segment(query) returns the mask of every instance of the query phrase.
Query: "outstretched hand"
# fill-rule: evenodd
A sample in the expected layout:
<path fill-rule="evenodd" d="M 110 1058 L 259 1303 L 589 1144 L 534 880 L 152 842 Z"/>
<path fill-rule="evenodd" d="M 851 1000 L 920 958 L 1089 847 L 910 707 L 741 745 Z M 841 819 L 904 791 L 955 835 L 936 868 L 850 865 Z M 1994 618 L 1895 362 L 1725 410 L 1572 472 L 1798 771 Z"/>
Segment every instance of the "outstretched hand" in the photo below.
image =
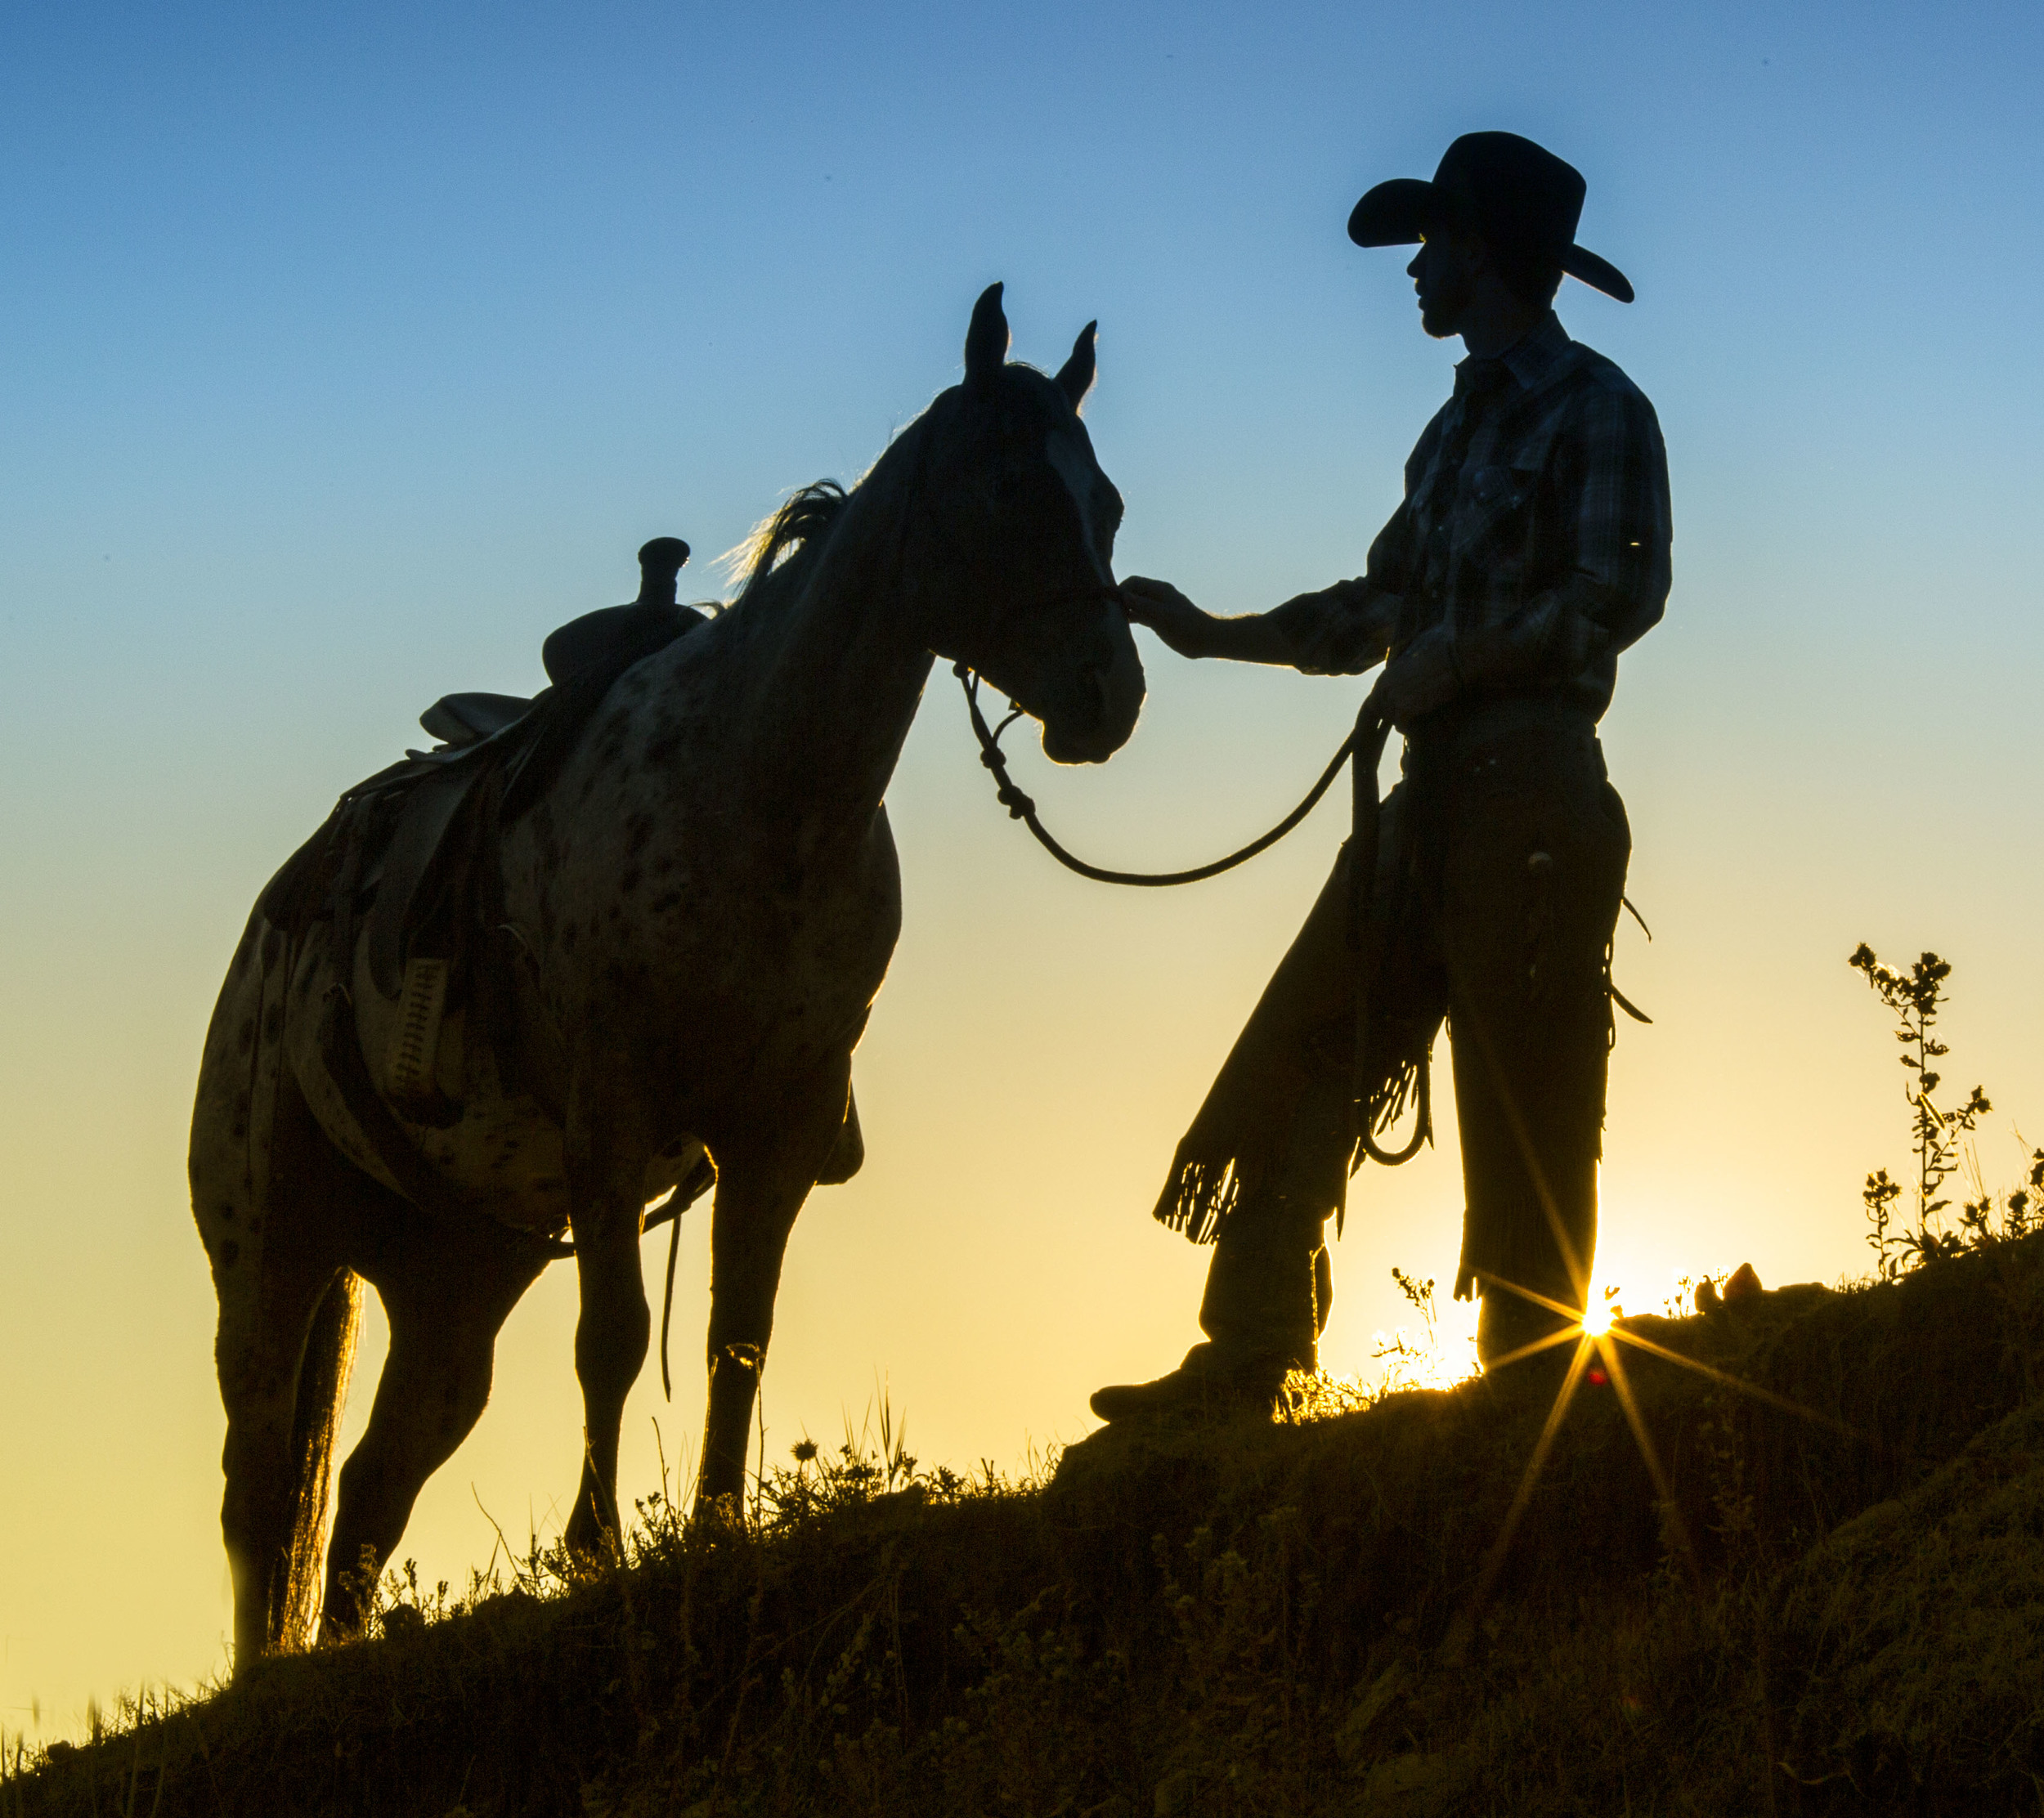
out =
<path fill-rule="evenodd" d="M 1199 657 L 1211 653 L 1214 620 L 1171 584 L 1149 577 L 1134 576 L 1121 583 L 1121 596 L 1131 621 L 1152 629 L 1168 647 L 1184 656 Z"/>

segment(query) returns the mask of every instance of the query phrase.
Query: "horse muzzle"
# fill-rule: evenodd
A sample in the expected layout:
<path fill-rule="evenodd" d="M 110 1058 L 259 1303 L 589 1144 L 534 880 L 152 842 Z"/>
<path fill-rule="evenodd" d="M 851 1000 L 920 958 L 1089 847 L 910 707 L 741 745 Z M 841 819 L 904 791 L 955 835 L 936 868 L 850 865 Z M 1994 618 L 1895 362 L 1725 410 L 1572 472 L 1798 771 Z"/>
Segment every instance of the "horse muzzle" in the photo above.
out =
<path fill-rule="evenodd" d="M 1113 756 L 1132 734 L 1145 696 L 1145 683 L 1141 661 L 1124 621 L 1116 625 L 1105 639 L 1106 647 L 1053 683 L 1038 715 L 1042 724 L 1042 750 L 1054 762 L 1065 764 L 1100 763 Z"/>

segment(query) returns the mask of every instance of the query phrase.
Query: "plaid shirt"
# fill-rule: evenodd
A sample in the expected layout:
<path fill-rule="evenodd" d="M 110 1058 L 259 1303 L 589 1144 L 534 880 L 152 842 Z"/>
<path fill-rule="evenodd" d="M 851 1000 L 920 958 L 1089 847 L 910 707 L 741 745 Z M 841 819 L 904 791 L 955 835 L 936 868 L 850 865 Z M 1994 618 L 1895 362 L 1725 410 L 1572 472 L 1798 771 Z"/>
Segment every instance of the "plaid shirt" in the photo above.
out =
<path fill-rule="evenodd" d="M 1405 465 L 1405 498 L 1370 548 L 1365 576 L 1287 602 L 1271 615 L 1292 640 L 1298 667 L 1311 674 L 1360 674 L 1437 626 L 1447 629 L 1464 699 L 1550 693 L 1596 719 L 1610 703 L 1619 654 L 1659 620 L 1670 584 L 1670 507 L 1664 444 L 1652 406 L 1615 364 L 1569 338 L 1553 312 L 1499 359 L 1460 362 L 1455 395 L 1429 423 Z"/>

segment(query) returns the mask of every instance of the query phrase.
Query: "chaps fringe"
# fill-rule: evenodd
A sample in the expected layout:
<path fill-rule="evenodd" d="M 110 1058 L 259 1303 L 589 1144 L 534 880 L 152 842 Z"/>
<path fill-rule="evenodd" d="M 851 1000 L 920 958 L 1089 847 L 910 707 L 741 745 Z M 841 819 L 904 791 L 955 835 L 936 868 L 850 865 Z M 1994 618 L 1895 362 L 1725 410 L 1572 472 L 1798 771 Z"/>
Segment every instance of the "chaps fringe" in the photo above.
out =
<path fill-rule="evenodd" d="M 1168 1179 L 1151 1214 L 1157 1221 L 1199 1246 L 1214 1243 L 1237 1203 L 1274 1174 L 1283 1160 L 1267 1140 L 1253 1145 L 1223 1138 L 1215 1126 L 1222 1123 L 1221 1108 L 1235 1099 L 1220 1081 L 1177 1148 Z M 1370 1095 L 1368 1113 L 1372 1135 L 1380 1137 L 1398 1123 L 1416 1098 L 1419 1072 L 1428 1062 L 1425 1052 L 1401 1057 L 1382 1072 Z M 1360 1169 L 1365 1153 L 1358 1140 L 1351 1144 L 1345 1171 L 1351 1175 Z M 1338 1236 L 1345 1214 L 1345 1202 L 1334 1207 Z"/>
<path fill-rule="evenodd" d="M 1153 1216 L 1168 1229 L 1181 1233 L 1194 1244 L 1213 1243 L 1241 1193 L 1240 1172 L 1233 1157 L 1217 1166 L 1199 1158 L 1185 1158 L 1182 1144 L 1167 1184 L 1153 1211 Z"/>

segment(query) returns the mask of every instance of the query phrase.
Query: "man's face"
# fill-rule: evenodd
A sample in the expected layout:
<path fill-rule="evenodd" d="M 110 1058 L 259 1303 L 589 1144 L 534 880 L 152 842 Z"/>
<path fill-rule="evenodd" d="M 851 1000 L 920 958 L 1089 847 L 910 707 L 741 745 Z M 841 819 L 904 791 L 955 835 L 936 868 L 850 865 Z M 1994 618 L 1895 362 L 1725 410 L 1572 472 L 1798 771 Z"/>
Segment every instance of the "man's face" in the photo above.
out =
<path fill-rule="evenodd" d="M 1424 331 L 1435 338 L 1450 338 L 1459 332 L 1474 294 L 1476 275 L 1475 249 L 1464 240 L 1441 231 L 1424 240 L 1407 273 L 1414 279 Z"/>

